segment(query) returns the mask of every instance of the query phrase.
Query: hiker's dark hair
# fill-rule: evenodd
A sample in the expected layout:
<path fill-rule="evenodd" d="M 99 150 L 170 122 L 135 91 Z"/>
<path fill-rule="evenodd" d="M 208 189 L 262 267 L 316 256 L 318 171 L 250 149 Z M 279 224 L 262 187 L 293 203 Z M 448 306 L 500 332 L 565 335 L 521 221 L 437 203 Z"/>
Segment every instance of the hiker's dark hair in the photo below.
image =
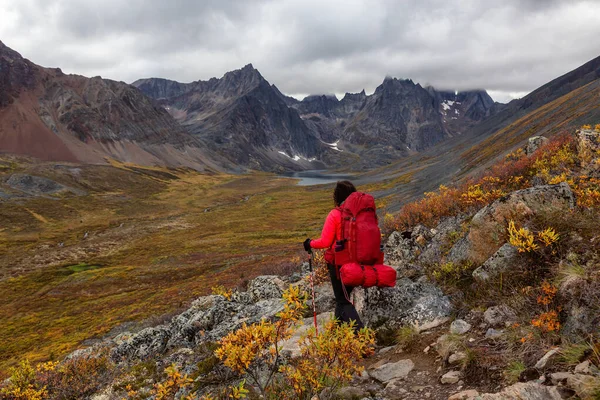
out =
<path fill-rule="evenodd" d="M 334 190 L 333 196 L 334 204 L 336 207 L 341 205 L 346 199 L 350 194 L 357 191 L 354 185 L 349 181 L 346 180 L 342 181 L 338 181 Z"/>

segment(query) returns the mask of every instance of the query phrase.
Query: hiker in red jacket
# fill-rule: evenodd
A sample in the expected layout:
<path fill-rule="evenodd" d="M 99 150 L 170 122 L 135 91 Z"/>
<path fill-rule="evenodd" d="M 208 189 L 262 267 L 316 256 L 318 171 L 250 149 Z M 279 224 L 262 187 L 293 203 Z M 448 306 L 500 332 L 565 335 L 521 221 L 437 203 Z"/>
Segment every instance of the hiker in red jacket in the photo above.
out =
<path fill-rule="evenodd" d="M 336 301 L 335 318 L 342 322 L 346 322 L 355 321 L 355 329 L 360 329 L 364 326 L 360 319 L 356 309 L 350 301 L 349 296 L 353 288 L 349 286 L 344 286 L 339 278 L 339 274 L 335 265 L 335 261 L 334 248 L 337 240 L 342 240 L 342 214 L 339 208 L 351 193 L 356 192 L 355 186 L 349 181 L 338 181 L 333 193 L 333 197 L 335 208 L 331 210 L 326 219 L 324 225 L 320 238 L 315 240 L 309 238 L 304 241 L 304 248 L 307 252 L 311 252 L 311 248 L 318 249 L 328 248 L 325 254 L 325 258 L 329 272 Z"/>

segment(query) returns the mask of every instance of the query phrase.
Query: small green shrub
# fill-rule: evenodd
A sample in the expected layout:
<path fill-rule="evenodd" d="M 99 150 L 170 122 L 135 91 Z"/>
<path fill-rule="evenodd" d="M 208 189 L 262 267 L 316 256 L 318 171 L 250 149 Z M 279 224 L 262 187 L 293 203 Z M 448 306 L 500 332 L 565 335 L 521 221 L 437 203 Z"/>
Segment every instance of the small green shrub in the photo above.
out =
<path fill-rule="evenodd" d="M 410 325 L 406 325 L 398 329 L 395 336 L 395 342 L 401 349 L 405 350 L 410 348 L 418 342 L 420 336 L 418 332 L 414 326 Z"/>
<path fill-rule="evenodd" d="M 526 368 L 525 364 L 521 361 L 511 361 L 506 367 L 504 371 L 504 376 L 506 380 L 510 383 L 517 383 L 521 374 Z"/>

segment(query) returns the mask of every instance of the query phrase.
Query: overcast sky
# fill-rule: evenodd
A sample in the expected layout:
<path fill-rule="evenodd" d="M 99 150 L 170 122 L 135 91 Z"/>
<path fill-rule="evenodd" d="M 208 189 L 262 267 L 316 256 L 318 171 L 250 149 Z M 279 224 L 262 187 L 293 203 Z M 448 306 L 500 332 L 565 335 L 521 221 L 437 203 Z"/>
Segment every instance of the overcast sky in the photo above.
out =
<path fill-rule="evenodd" d="M 125 0 L 0 0 L 0 40 L 37 64 L 50 67 L 61 67 L 65 72 L 104 77 L 129 82 L 146 77 L 161 77 L 186 82 L 218 76 L 251 62 L 271 82 L 285 93 L 299 96 L 304 94 L 356 92 L 364 89 L 370 94 L 388 75 L 447 89 L 486 88 L 498 102 L 520 97 L 552 79 L 600 55 L 600 0 L 579 1 L 575 0 L 425 0 L 403 1 L 381 0 Z"/>

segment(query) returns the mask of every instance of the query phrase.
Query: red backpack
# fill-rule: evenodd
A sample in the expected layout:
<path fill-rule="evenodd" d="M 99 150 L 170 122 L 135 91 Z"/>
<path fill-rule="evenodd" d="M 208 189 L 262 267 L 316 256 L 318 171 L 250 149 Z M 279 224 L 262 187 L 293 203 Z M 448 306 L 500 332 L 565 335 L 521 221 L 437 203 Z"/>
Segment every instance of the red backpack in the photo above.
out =
<path fill-rule="evenodd" d="M 335 264 L 340 267 L 339 274 L 344 285 L 351 286 L 361 286 L 368 287 L 372 286 L 387 287 L 394 287 L 396 279 L 396 272 L 393 268 L 383 265 L 383 253 L 380 246 L 381 242 L 381 234 L 378 223 L 374 198 L 369 194 L 358 192 L 354 192 L 344 201 L 343 205 L 338 207 L 342 215 L 342 239 L 337 241 L 334 248 Z"/>

